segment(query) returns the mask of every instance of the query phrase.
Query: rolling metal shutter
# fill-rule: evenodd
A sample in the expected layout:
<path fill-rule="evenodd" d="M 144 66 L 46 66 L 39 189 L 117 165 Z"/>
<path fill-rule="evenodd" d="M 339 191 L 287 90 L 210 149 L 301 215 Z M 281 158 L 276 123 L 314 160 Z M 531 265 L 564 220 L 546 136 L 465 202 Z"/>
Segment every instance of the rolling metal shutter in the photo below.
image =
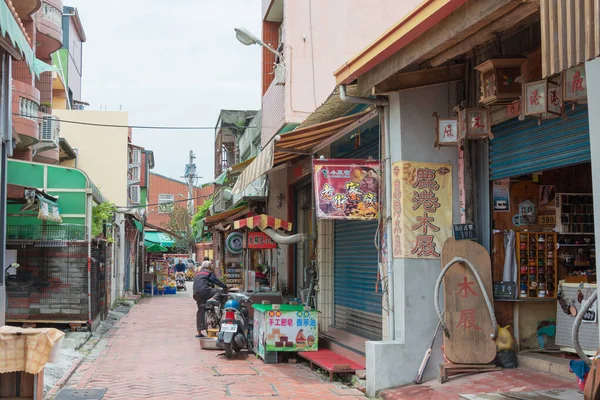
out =
<path fill-rule="evenodd" d="M 378 252 L 374 243 L 375 236 L 378 225 L 377 221 L 335 221 L 334 248 L 334 325 L 338 328 L 374 340 L 381 340 L 382 334 L 382 294 L 377 290 Z"/>
<path fill-rule="evenodd" d="M 558 168 L 591 161 L 589 134 L 588 111 L 587 105 L 579 105 L 573 110 L 568 104 L 567 119 L 558 118 L 544 121 L 538 125 L 538 119 L 528 118 L 524 121 L 520 121 L 516 118 L 497 125 L 492 128 L 495 138 L 490 141 L 490 180 L 500 179 L 529 174 L 549 169 Z"/>
<path fill-rule="evenodd" d="M 378 265 L 378 252 L 374 242 L 378 225 L 378 221 L 334 221 L 334 325 L 339 329 L 373 340 L 382 340 L 382 294 L 378 289 L 377 283 Z M 339 158 L 379 158 L 379 143 L 375 142 Z"/>

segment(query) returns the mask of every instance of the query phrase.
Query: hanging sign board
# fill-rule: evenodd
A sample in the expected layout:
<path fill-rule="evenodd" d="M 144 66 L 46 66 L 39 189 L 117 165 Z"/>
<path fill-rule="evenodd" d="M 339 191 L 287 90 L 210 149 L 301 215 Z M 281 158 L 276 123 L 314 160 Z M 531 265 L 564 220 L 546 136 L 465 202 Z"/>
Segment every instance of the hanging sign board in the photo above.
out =
<path fill-rule="evenodd" d="M 443 244 L 452 234 L 452 164 L 439 164 L 405 161 L 392 164 L 392 196 L 393 252 L 395 258 L 412 258 L 435 259 L 439 258 Z"/>
<path fill-rule="evenodd" d="M 369 220 L 378 220 L 380 211 L 379 192 L 380 168 L 379 161 L 375 160 L 353 159 L 319 159 L 313 161 L 314 183 L 317 217 L 322 219 Z"/>
<path fill-rule="evenodd" d="M 277 243 L 270 237 L 266 234 L 262 232 L 247 232 L 247 239 L 246 243 L 245 248 L 254 249 L 277 249 Z"/>

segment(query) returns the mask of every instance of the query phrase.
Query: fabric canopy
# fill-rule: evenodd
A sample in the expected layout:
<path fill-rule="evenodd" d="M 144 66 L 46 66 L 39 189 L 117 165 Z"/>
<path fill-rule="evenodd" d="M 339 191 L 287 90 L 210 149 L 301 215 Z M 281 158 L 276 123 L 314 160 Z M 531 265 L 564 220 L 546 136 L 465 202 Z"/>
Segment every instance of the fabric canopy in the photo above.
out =
<path fill-rule="evenodd" d="M 142 232 L 143 232 L 143 225 L 138 221 L 134 218 L 133 220 L 134 224 L 139 231 Z"/>
<path fill-rule="evenodd" d="M 172 247 L 175 243 L 173 239 L 168 235 L 161 232 L 146 231 L 144 235 L 144 244 L 147 248 L 153 245 L 158 245 L 164 247 Z"/>
<path fill-rule="evenodd" d="M 33 70 L 35 56 L 33 50 L 30 45 L 28 40 L 5 1 L 0 1 L 0 34 L 5 38 L 7 35 L 13 46 L 17 48 L 25 60 L 30 69 Z"/>
<path fill-rule="evenodd" d="M 292 232 L 292 223 L 287 221 L 276 218 L 263 214 L 254 216 L 239 220 L 234 221 L 234 229 L 239 229 L 243 227 L 246 227 L 250 229 L 257 227 L 263 230 L 267 228 L 271 228 L 276 230 L 282 228 L 288 231 Z"/>
<path fill-rule="evenodd" d="M 147 247 L 146 248 L 146 252 L 152 253 L 157 252 L 167 252 L 168 250 L 168 249 L 164 247 L 157 244 L 153 244 Z"/>
<path fill-rule="evenodd" d="M 251 211 L 245 202 L 243 205 L 239 207 L 222 212 L 211 216 L 207 216 L 204 221 L 206 225 L 215 225 L 221 223 L 227 222 L 244 215 Z"/>
<path fill-rule="evenodd" d="M 276 165 L 294 161 L 300 158 L 314 154 L 320 145 L 334 139 L 340 134 L 346 132 L 353 125 L 359 125 L 377 116 L 376 111 L 365 111 L 355 114 L 335 119 L 292 131 L 281 135 L 279 141 L 272 140 L 245 170 L 241 174 L 232 190 L 232 194 L 238 194 L 244 191 L 249 185 Z M 360 120 L 364 117 L 364 122 Z"/>
<path fill-rule="evenodd" d="M 46 63 L 36 58 L 35 57 L 33 64 L 33 70 L 37 77 L 39 78 L 40 74 L 46 72 L 59 72 L 60 70 L 52 65 Z"/>

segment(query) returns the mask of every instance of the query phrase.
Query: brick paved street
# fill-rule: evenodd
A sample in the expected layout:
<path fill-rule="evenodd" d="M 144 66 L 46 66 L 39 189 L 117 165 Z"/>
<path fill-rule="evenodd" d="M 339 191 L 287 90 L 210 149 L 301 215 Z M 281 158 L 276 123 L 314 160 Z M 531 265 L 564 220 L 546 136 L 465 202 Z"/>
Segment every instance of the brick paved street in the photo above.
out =
<path fill-rule="evenodd" d="M 276 397 L 283 399 L 307 399 L 311 398 L 332 399 L 355 399 L 364 398 L 359 390 L 343 387 L 339 384 L 328 382 L 305 366 L 288 364 L 267 365 L 255 357 L 243 355 L 234 360 L 228 360 L 223 357 L 216 357 L 219 351 L 201 350 L 195 335 L 195 305 L 190 292 L 144 299 L 119 321 L 118 328 L 110 332 L 107 346 L 94 361 L 86 361 L 76 371 L 65 387 L 81 388 L 109 388 L 104 399 L 231 399 Z"/>

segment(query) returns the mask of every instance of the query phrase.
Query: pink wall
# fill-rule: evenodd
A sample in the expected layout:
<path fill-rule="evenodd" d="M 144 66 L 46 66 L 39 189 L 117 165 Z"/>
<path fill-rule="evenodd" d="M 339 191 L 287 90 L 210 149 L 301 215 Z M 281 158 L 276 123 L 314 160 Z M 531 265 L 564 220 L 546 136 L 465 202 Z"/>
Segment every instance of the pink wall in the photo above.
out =
<path fill-rule="evenodd" d="M 300 123 L 328 98 L 335 87 L 333 72 L 354 56 L 420 4 L 423 0 L 371 0 L 367 2 L 363 0 L 335 0 L 313 1 L 285 1 L 284 16 L 285 20 L 284 29 L 285 50 L 286 60 L 291 61 L 292 67 L 287 70 L 289 84 L 286 85 L 286 121 Z M 313 81 L 312 58 L 313 51 L 315 68 L 314 79 L 315 92 L 313 92 Z M 312 35 L 310 30 L 312 16 Z M 309 3 L 313 9 L 310 13 Z"/>
<path fill-rule="evenodd" d="M 281 127 L 288 123 L 300 123 L 322 104 L 333 91 L 335 87 L 333 72 L 354 56 L 420 4 L 422 0 L 326 0 L 306 0 L 302 1 L 284 0 L 283 38 L 286 73 L 286 85 L 274 87 L 275 83 L 271 85 L 262 98 L 262 136 L 261 140 L 263 147 Z M 267 8 L 269 0 L 263 0 L 263 13 Z M 314 75 L 313 72 L 313 53 L 314 55 Z M 262 71 L 269 74 L 272 70 Z"/>

